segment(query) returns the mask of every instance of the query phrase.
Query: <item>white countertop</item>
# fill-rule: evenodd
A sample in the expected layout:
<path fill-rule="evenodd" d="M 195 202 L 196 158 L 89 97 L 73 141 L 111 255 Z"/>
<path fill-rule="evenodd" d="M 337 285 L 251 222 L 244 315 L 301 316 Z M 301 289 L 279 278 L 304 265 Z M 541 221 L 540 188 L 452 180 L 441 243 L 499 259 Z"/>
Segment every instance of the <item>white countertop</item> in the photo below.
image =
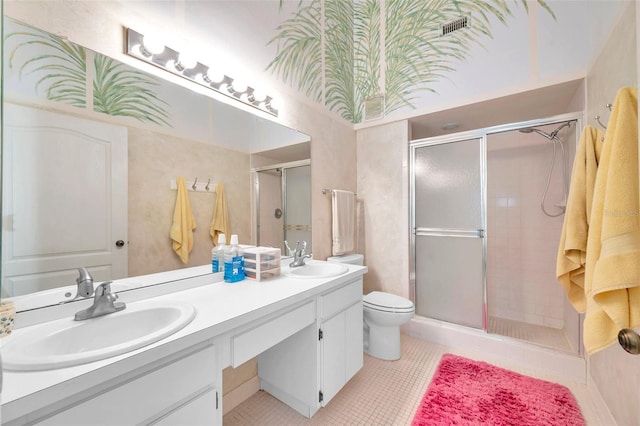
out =
<path fill-rule="evenodd" d="M 199 342 L 216 337 L 265 315 L 270 314 L 358 278 L 368 271 L 365 266 L 347 265 L 349 269 L 347 273 L 337 277 L 318 279 L 297 279 L 284 276 L 264 281 L 245 280 L 235 283 L 220 282 L 221 274 L 210 274 L 211 282 L 195 288 L 154 297 L 153 300 L 182 301 L 192 304 L 198 310 L 195 318 L 185 327 L 169 337 L 139 349 L 117 356 L 77 366 L 52 370 L 29 372 L 3 371 L 2 408 L 2 418 L 8 420 L 22 413 L 30 405 L 39 401 L 45 401 L 57 392 L 71 392 L 67 387 L 75 386 L 74 379 L 98 380 L 102 369 L 106 378 L 113 374 L 117 362 L 121 365 L 135 358 L 137 363 L 151 360 L 145 360 L 145 353 L 152 352 L 149 356 L 158 357 L 157 351 L 151 349 L 166 346 L 167 354 L 187 348 Z M 13 330 L 13 334 L 5 338 L 7 342 L 14 336 L 31 327 Z M 133 304 L 137 302 L 127 302 L 127 292 L 123 292 L 119 300 Z"/>

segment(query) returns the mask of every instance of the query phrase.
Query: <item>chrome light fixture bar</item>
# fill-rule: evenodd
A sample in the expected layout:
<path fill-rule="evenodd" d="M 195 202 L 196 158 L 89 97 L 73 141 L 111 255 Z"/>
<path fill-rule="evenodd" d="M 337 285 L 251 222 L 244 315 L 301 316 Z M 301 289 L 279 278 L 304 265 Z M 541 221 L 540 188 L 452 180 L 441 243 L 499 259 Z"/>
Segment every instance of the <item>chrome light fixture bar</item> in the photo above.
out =
<path fill-rule="evenodd" d="M 179 52 L 167 46 L 162 46 L 156 49 L 152 46 L 144 44 L 144 35 L 127 27 L 126 32 L 126 53 L 131 56 L 201 85 L 222 94 L 233 98 L 277 117 L 279 112 L 273 105 L 273 98 L 267 95 L 261 96 L 257 90 L 250 86 L 240 87 L 238 82 L 231 77 L 223 74 L 218 77 L 209 76 L 209 66 L 198 62 L 190 64 L 182 58 Z M 233 86 L 236 81 L 236 87 Z"/>

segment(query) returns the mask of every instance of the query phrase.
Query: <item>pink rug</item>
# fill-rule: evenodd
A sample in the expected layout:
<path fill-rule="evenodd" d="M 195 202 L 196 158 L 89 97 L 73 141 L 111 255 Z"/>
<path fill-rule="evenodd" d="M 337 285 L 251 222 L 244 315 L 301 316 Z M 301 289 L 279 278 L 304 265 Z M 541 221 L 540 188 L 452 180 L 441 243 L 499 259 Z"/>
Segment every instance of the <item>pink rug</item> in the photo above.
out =
<path fill-rule="evenodd" d="M 575 398 L 565 386 L 529 377 L 482 362 L 476 361 L 445 353 L 413 419 L 412 425 L 524 425 L 528 426 L 541 425 L 584 426 L 585 422 Z"/>

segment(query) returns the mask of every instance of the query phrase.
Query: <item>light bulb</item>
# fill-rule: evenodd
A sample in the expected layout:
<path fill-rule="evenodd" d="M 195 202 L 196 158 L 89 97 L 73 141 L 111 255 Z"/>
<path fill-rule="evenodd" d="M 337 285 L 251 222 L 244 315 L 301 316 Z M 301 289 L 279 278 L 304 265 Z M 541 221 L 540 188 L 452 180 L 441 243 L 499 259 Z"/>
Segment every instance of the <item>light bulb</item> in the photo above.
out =
<path fill-rule="evenodd" d="M 165 47 L 164 43 L 163 43 L 158 39 L 152 36 L 147 36 L 143 36 L 141 49 L 142 53 L 148 52 L 148 56 L 161 53 L 164 51 Z"/>
<path fill-rule="evenodd" d="M 255 89 L 253 93 L 253 102 L 258 103 L 262 103 L 266 98 L 266 92 L 258 88 L 259 89 Z"/>
<path fill-rule="evenodd" d="M 222 72 L 215 70 L 210 70 L 207 74 L 212 82 L 216 84 L 220 84 L 224 80 L 225 76 Z"/>
<path fill-rule="evenodd" d="M 198 62 L 196 58 L 192 55 L 188 53 L 180 53 L 178 57 L 178 60 L 175 65 L 177 69 L 178 67 L 178 63 L 182 68 L 183 69 L 179 71 L 181 71 L 185 69 L 190 69 L 194 68 L 197 64 Z"/>
<path fill-rule="evenodd" d="M 278 110 L 280 106 L 279 104 L 280 102 L 276 99 L 271 99 L 269 102 L 269 106 L 271 109 Z"/>
<path fill-rule="evenodd" d="M 241 93 L 246 91 L 248 86 L 245 82 L 240 79 L 234 79 L 231 84 L 231 88 L 232 87 L 234 92 Z"/>

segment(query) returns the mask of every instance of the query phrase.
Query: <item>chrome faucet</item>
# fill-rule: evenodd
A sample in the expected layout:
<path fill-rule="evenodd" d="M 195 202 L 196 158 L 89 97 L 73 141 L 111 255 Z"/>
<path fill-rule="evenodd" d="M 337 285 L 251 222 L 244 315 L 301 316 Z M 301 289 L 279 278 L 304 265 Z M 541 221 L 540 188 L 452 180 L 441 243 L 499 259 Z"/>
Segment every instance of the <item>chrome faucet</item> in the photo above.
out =
<path fill-rule="evenodd" d="M 87 269 L 83 267 L 78 269 L 79 276 L 76 280 L 77 286 L 77 294 L 75 299 L 91 297 L 94 293 L 94 289 L 93 285 L 94 281 L 93 278 Z"/>
<path fill-rule="evenodd" d="M 294 260 L 289 265 L 291 268 L 303 266 L 305 265 L 305 259 L 313 257 L 311 254 L 305 254 L 307 243 L 306 241 L 297 241 L 296 247 L 293 256 Z"/>
<path fill-rule="evenodd" d="M 80 311 L 75 314 L 75 320 L 78 321 L 89 319 L 123 310 L 127 306 L 122 302 L 115 302 L 118 296 L 112 292 L 110 287 L 111 281 L 105 282 L 98 285 L 95 290 L 94 301 L 93 305 L 86 309 Z"/>

